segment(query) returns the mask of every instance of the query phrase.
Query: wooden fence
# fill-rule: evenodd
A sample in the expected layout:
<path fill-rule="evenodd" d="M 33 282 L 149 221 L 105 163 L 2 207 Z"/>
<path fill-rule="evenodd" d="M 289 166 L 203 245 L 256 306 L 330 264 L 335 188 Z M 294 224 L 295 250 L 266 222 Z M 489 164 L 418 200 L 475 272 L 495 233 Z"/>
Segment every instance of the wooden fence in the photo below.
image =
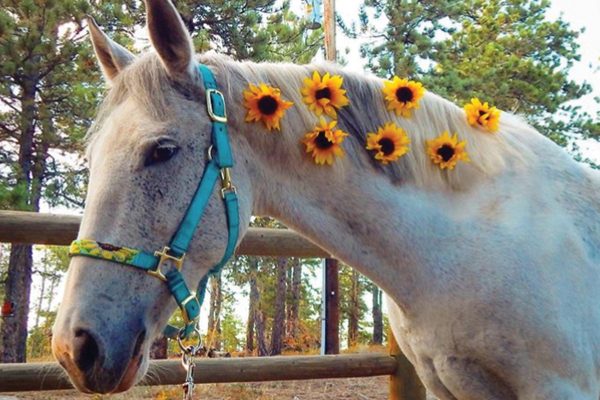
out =
<path fill-rule="evenodd" d="M 390 400 L 425 400 L 425 391 L 412 366 L 400 351 L 395 340 L 390 336 L 390 354 L 355 354 L 328 356 L 292 356 L 259 358 L 199 359 L 195 371 L 195 379 L 201 383 L 235 382 L 362 377 L 384 375 L 390 375 Z M 63 215 L 8 211 L 0 211 L 0 242 L 67 245 L 76 237 L 81 217 Z M 236 252 L 240 255 L 312 257 L 329 257 L 326 251 L 292 231 L 258 228 L 251 228 Z M 59 365 L 55 363 L 28 363 L 24 364 L 0 364 L 0 392 L 51 390 L 66 389 L 72 387 Z M 140 385 L 160 385 L 179 384 L 184 381 L 185 373 L 178 360 L 157 360 L 151 362 L 148 377 Z"/>

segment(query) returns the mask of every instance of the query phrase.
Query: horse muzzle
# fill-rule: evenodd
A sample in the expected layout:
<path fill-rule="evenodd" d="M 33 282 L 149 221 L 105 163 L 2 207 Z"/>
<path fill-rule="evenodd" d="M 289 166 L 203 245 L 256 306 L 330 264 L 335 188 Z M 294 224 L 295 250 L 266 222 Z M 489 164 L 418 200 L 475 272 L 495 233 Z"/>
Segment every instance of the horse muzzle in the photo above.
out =
<path fill-rule="evenodd" d="M 68 317 L 57 321 L 53 330 L 52 348 L 54 356 L 68 374 L 75 387 L 82 392 L 91 393 L 115 393 L 127 390 L 137 382 L 145 372 L 148 356 L 144 354 L 146 338 L 146 329 L 141 326 L 121 332 L 117 338 L 109 335 L 107 324 L 95 328 L 78 318 Z"/>

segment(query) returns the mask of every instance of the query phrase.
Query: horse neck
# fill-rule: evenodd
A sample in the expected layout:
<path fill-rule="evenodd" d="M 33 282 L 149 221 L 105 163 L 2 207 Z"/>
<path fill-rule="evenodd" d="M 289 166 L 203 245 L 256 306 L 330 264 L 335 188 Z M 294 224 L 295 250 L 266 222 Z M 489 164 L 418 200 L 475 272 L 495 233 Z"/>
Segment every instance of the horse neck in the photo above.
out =
<path fill-rule="evenodd" d="M 358 269 L 382 287 L 399 304 L 415 304 L 415 291 L 423 291 L 438 271 L 444 260 L 435 260 L 436 253 L 452 251 L 453 233 L 466 231 L 464 223 L 474 215 L 466 215 L 495 202 L 496 190 L 509 190 L 510 182 L 499 177 L 489 182 L 477 171 L 462 177 L 471 184 L 458 190 L 437 175 L 424 185 L 423 180 L 411 175 L 414 168 L 406 168 L 406 173 L 398 179 L 382 172 L 373 162 L 357 135 L 350 135 L 344 143 L 348 154 L 331 165 L 315 165 L 300 141 L 306 133 L 312 130 L 317 119 L 302 114 L 302 99 L 298 96 L 299 86 L 292 89 L 287 81 L 300 79 L 292 76 L 291 69 L 302 69 L 297 66 L 286 66 L 285 78 L 270 76 L 259 68 L 277 68 L 273 66 L 262 67 L 251 63 L 252 78 L 245 77 L 243 83 L 230 82 L 228 95 L 232 100 L 231 120 L 238 158 L 250 172 L 254 214 L 273 216 L 318 244 L 337 258 Z M 262 81 L 281 88 L 283 97 L 296 103 L 286 113 L 281 123 L 281 131 L 268 131 L 259 123 L 248 123 L 244 121 L 246 111 L 241 100 L 241 93 L 249 82 L 256 84 Z M 355 107 L 353 112 L 364 113 L 349 121 L 340 111 L 340 128 L 345 129 L 363 129 L 353 124 L 365 125 L 386 121 L 389 116 L 382 101 L 376 106 Z M 412 152 L 424 152 L 424 137 L 415 131 Z M 349 96 L 369 85 L 362 82 L 350 82 L 345 75 Z M 501 155 L 490 154 L 477 165 L 484 169 L 486 161 L 495 168 Z M 378 93 L 367 93 L 374 104 L 382 95 Z M 233 68 L 233 75 L 242 76 L 248 71 Z M 409 132 L 418 130 L 418 123 L 412 120 Z M 440 132 L 442 127 L 426 125 L 426 129 Z M 305 68 L 301 72 L 308 77 L 312 68 Z M 435 110 L 424 110 L 429 118 Z M 423 165 L 422 158 L 413 164 Z"/>
<path fill-rule="evenodd" d="M 356 268 L 380 285 L 400 303 L 410 303 L 410 293 L 416 285 L 409 284 L 426 278 L 426 270 L 410 267 L 422 264 L 418 243 L 434 243 L 423 237 L 424 231 L 434 235 L 436 222 L 444 219 L 439 210 L 439 196 L 418 189 L 412 185 L 398 185 L 374 167 L 366 152 L 353 153 L 336 160 L 333 165 L 315 165 L 299 140 L 313 127 L 297 117 L 291 108 L 284 118 L 281 132 L 268 132 L 259 124 L 243 122 L 244 108 L 232 110 L 234 130 L 232 137 L 236 144 L 236 159 L 247 167 L 250 171 L 254 215 L 268 215 L 276 218 L 321 246 L 337 258 Z M 404 270 L 402 274 L 397 274 L 401 263 Z"/>

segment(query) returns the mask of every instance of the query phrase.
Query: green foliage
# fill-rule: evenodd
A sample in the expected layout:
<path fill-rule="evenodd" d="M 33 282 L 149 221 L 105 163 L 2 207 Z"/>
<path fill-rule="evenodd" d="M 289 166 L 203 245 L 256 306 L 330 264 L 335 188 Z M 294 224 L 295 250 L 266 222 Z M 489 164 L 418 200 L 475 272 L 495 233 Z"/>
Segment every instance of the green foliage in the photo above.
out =
<path fill-rule="evenodd" d="M 369 68 L 382 77 L 389 77 L 394 75 L 405 76 L 419 76 L 424 72 L 423 61 L 429 60 L 433 55 L 434 45 L 439 37 L 455 30 L 447 20 L 453 20 L 459 17 L 463 11 L 463 2 L 443 0 L 427 0 L 423 1 L 409 0 L 366 0 L 359 16 L 361 23 L 361 29 L 368 34 L 383 39 L 377 42 L 365 44 L 361 48 L 361 55 L 367 58 Z M 385 27 L 381 30 L 374 26 L 379 26 L 383 15 L 386 20 Z M 369 11 L 374 11 L 374 15 L 370 16 Z"/>
<path fill-rule="evenodd" d="M 600 122 L 569 103 L 591 92 L 589 83 L 577 83 L 568 77 L 571 66 L 579 59 L 577 39 L 580 32 L 574 30 L 561 18 L 549 20 L 547 14 L 551 3 L 546 0 L 470 0 L 458 2 L 447 0 L 393 0 L 383 1 L 367 0 L 361 16 L 363 30 L 382 37 L 380 41 L 362 46 L 362 54 L 367 57 L 369 67 L 381 76 L 410 76 L 423 80 L 427 88 L 460 104 L 467 102 L 473 97 L 478 97 L 508 111 L 523 114 L 541 132 L 562 146 L 570 145 L 574 139 L 599 138 Z M 389 21 L 383 30 L 373 28 L 374 21 L 383 15 Z M 577 155 L 577 148 L 571 147 L 572 151 Z"/>
<path fill-rule="evenodd" d="M 307 22 L 289 10 L 289 2 L 285 2 L 282 6 L 280 11 L 267 16 L 265 24 L 256 32 L 256 36 L 260 39 L 254 45 L 254 49 L 251 58 L 256 61 L 288 61 L 298 63 L 307 63 L 311 60 L 322 45 L 323 35 L 322 30 L 307 30 Z"/>
<path fill-rule="evenodd" d="M 52 334 L 52 329 L 56 316 L 56 311 L 49 312 L 44 310 L 40 316 L 44 318 L 44 323 L 31 329 L 27 338 L 27 360 L 51 360 L 52 358 L 51 344 Z"/>
<path fill-rule="evenodd" d="M 58 286 L 67 271 L 69 262 L 68 252 L 68 248 L 63 246 L 37 246 L 36 249 L 41 256 L 40 262 L 36 264 L 34 274 L 41 283 L 39 286 L 39 292 L 33 294 L 34 301 L 30 311 L 34 316 L 35 323 L 33 327 L 29 332 L 27 339 L 27 355 L 28 359 L 51 359 L 51 331 L 56 315 L 54 300 L 55 298 Z"/>
<path fill-rule="evenodd" d="M 244 347 L 243 339 L 244 329 L 244 323 L 235 316 L 234 309 L 232 300 L 224 304 L 223 314 L 221 320 L 221 334 L 220 341 L 222 345 L 222 350 L 228 352 L 234 352 L 242 350 Z"/>
<path fill-rule="evenodd" d="M 79 150 L 81 140 L 91 120 L 101 86 L 97 74 L 89 66 L 95 63 L 81 21 L 90 8 L 87 2 L 55 1 L 35 1 L 29 0 L 18 2 L 0 0 L 0 127 L 0 182 L 0 204 L 5 208 L 28 209 L 37 210 L 41 198 L 45 195 L 56 203 L 69 204 L 68 198 L 81 205 L 81 193 L 70 180 L 79 174 L 72 172 L 75 158 L 66 163 L 63 155 Z M 46 191 L 48 185 L 55 185 L 62 182 L 60 191 Z"/>
<path fill-rule="evenodd" d="M 370 341 L 370 333 L 367 332 L 368 324 L 365 323 L 364 317 L 368 309 L 364 299 L 365 295 L 369 289 L 371 283 L 366 277 L 359 273 L 355 272 L 353 268 L 341 263 L 339 270 L 339 294 L 340 324 L 344 323 L 346 330 L 345 337 L 348 338 L 350 334 L 350 328 L 352 315 L 355 315 L 358 321 L 358 332 L 357 343 L 366 343 Z"/>
<path fill-rule="evenodd" d="M 0 0 L 0 143 L 0 207 L 5 208 L 36 210 L 42 197 L 52 206 L 63 205 L 82 206 L 87 179 L 80 155 L 83 141 L 104 87 L 82 20 L 86 14 L 94 15 L 105 31 L 121 44 L 132 48 L 134 32 L 144 25 L 145 14 L 141 2 L 37 1 L 29 0 L 18 2 Z M 321 41 L 321 31 L 306 32 L 306 22 L 290 11 L 289 2 L 278 3 L 274 0 L 193 1 L 186 0 L 175 2 L 200 52 L 213 48 L 239 59 L 308 61 L 317 51 Z"/>
<path fill-rule="evenodd" d="M 322 40 L 322 30 L 308 31 L 307 26 L 308 22 L 291 11 L 289 1 L 265 0 L 231 0 L 227 1 L 217 0 L 179 0 L 174 2 L 192 38 L 197 51 L 202 52 L 212 49 L 240 60 L 269 61 L 292 61 L 302 63 L 308 62 L 320 47 Z M 143 11 L 134 7 L 129 7 L 128 11 L 136 24 L 143 25 L 145 21 Z"/>

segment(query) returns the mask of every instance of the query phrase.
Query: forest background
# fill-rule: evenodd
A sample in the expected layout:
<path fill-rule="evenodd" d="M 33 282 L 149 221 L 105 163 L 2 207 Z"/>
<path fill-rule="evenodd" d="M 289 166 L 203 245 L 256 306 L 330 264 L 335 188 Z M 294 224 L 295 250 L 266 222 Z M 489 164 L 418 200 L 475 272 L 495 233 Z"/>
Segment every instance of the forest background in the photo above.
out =
<path fill-rule="evenodd" d="M 600 16 L 600 5 L 593 1 L 499 0 L 359 0 L 338 2 L 338 62 L 388 78 L 397 75 L 422 81 L 426 88 L 461 104 L 476 96 L 510 112 L 520 114 L 545 135 L 563 147 L 578 160 L 596 169 L 600 160 L 599 49 L 589 44 L 600 35 L 582 31 L 583 26 L 571 25 L 556 9 L 588 19 L 587 29 L 599 29 L 593 22 Z M 81 213 L 87 181 L 86 166 L 82 156 L 83 138 L 105 89 L 83 24 L 84 15 L 93 15 L 111 37 L 136 52 L 148 45 L 143 28 L 144 11 L 141 1 L 0 0 L 0 209 Z M 206 302 L 202 324 L 210 347 L 232 352 L 266 355 L 288 352 L 317 352 L 320 344 L 320 260 L 238 257 L 210 285 L 210 300 Z M 309 62 L 322 57 L 322 29 L 310 29 L 304 1 L 256 0 L 176 0 L 176 4 L 199 52 L 213 49 L 241 60 Z M 1 244 L 0 249 L 0 300 L 14 304 L 13 316 L 0 319 L 0 362 L 15 362 L 48 357 L 50 332 L 68 262 L 65 248 L 57 247 Z M 382 313 L 382 292 L 350 267 L 342 266 L 340 274 L 340 304 L 342 343 L 350 348 L 369 343 L 380 344 L 385 340 L 385 318 Z M 256 218 L 253 225 L 282 228 L 275 220 Z"/>

